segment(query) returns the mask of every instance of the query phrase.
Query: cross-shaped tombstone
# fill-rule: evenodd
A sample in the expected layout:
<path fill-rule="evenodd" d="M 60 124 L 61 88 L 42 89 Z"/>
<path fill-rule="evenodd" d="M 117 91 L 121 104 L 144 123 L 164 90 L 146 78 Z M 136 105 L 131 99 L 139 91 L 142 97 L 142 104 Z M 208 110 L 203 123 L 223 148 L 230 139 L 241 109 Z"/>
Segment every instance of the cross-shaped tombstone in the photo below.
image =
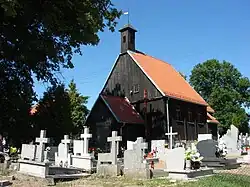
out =
<path fill-rule="evenodd" d="M 84 139 L 84 145 L 83 154 L 86 155 L 88 154 L 89 140 L 91 137 L 92 139 L 92 134 L 89 134 L 89 128 L 88 127 L 84 127 L 84 134 L 81 134 L 81 138 Z"/>
<path fill-rule="evenodd" d="M 169 144 L 171 150 L 172 148 L 172 146 L 173 142 L 172 144 L 173 140 L 173 136 L 179 134 L 176 132 L 173 133 L 172 130 L 172 125 L 170 128 L 170 132 L 165 134 L 165 135 L 169 136 Z"/>
<path fill-rule="evenodd" d="M 39 143 L 38 148 L 37 154 L 37 158 L 39 162 L 42 162 L 44 158 L 44 154 L 45 144 L 48 143 L 49 143 L 49 138 L 46 138 L 46 130 L 41 130 L 40 133 L 40 137 L 36 138 L 36 143 Z"/>
<path fill-rule="evenodd" d="M 148 143 L 144 142 L 143 138 L 142 137 L 138 137 L 135 144 L 134 143 L 133 148 L 135 149 L 137 156 L 141 159 L 141 163 L 142 162 L 145 151 L 145 149 L 148 149 Z"/>
<path fill-rule="evenodd" d="M 109 142 L 111 142 L 111 154 L 112 164 L 117 164 L 117 148 L 118 150 L 117 145 L 118 147 L 117 143 L 120 141 L 122 141 L 122 137 L 120 135 L 119 137 L 117 131 L 112 131 L 112 137 L 108 137 L 107 140 Z"/>
<path fill-rule="evenodd" d="M 64 139 L 60 141 L 62 142 L 61 143 L 65 144 L 64 145 L 64 149 L 65 153 L 64 152 L 65 156 L 67 156 L 69 152 L 69 148 L 68 143 L 69 145 L 72 141 L 73 140 L 69 139 L 69 135 L 64 135 Z"/>

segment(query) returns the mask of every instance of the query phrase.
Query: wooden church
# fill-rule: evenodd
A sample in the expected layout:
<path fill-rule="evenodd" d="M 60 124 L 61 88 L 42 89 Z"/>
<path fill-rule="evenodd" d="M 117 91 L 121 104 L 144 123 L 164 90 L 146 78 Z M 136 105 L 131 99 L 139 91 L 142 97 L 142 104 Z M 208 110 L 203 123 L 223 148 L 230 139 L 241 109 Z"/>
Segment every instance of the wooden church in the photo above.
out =
<path fill-rule="evenodd" d="M 123 139 L 122 145 L 126 146 L 126 140 L 134 141 L 137 137 L 142 136 L 148 141 L 155 139 L 166 139 L 165 133 L 169 132 L 170 126 L 172 126 L 173 131 L 179 134 L 175 137 L 179 140 L 196 140 L 199 134 L 212 133 L 213 137 L 217 138 L 217 129 L 218 121 L 212 116 L 214 111 L 207 103 L 170 64 L 139 51 L 135 48 L 135 35 L 137 31 L 129 24 L 120 29 L 121 37 L 121 51 L 117 58 L 104 86 L 100 93 L 87 118 L 85 125 L 90 127 L 93 137 L 92 145 L 102 148 L 107 147 L 107 137 L 111 135 L 111 131 L 116 130 Z"/>

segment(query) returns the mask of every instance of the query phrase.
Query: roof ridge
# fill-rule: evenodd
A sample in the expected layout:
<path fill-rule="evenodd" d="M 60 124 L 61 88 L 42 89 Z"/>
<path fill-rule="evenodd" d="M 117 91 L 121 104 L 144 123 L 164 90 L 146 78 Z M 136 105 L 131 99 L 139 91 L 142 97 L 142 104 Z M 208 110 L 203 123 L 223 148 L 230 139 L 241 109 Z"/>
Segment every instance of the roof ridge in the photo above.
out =
<path fill-rule="evenodd" d="M 155 59 L 165 64 L 169 65 L 173 67 L 171 63 L 170 65 L 170 63 L 165 61 L 153 56 L 148 54 L 141 51 L 136 50 L 136 52 L 131 51 L 134 53 L 137 53 L 150 57 Z"/>

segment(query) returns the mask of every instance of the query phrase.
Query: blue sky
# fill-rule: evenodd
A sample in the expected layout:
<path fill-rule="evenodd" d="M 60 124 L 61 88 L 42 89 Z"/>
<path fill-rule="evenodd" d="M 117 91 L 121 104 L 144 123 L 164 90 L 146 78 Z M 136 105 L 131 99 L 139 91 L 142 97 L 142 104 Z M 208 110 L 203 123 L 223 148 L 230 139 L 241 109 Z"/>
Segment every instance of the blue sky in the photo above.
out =
<path fill-rule="evenodd" d="M 250 1 L 246 0 L 237 1 L 235 0 L 211 0 L 207 1 L 195 0 L 159 0 L 155 1 L 149 0 L 113 0 L 116 7 L 125 11 L 129 9 L 130 19 L 131 24 L 138 30 L 136 37 L 136 48 L 141 51 L 170 63 L 178 70 L 188 75 L 195 65 L 208 59 L 214 58 L 231 62 L 239 69 L 244 76 L 250 77 L 250 67 L 249 63 L 250 47 Z M 62 69 L 62 75 L 57 76 L 68 85 L 70 79 L 74 79 L 81 94 L 90 96 L 88 107 L 90 109 L 98 95 L 111 69 L 114 62 L 120 51 L 120 34 L 117 30 L 127 23 L 127 16 L 125 15 L 120 18 L 116 32 L 112 33 L 107 30 L 99 35 L 101 40 L 98 46 L 82 46 L 83 56 L 75 55 L 72 60 L 76 68 L 69 70 Z M 40 97 L 47 86 L 41 83 L 35 83 L 35 89 L 39 97 Z"/>

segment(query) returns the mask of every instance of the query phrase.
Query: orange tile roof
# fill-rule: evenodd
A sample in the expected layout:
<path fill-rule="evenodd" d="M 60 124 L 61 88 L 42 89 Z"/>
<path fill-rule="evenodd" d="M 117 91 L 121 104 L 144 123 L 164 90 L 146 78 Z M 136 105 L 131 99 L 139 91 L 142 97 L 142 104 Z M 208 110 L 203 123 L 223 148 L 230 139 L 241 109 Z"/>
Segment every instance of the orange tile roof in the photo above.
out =
<path fill-rule="evenodd" d="M 153 57 L 143 54 L 129 51 L 129 54 L 144 72 L 151 80 L 155 85 L 162 93 L 164 95 L 174 98 L 186 101 L 203 105 L 208 105 L 204 99 L 195 91 L 185 79 L 181 76 L 179 72 L 174 69 L 173 66 L 163 61 L 157 59 Z"/>
<path fill-rule="evenodd" d="M 214 109 L 210 106 L 207 106 L 207 111 L 211 113 L 215 113 Z"/>
<path fill-rule="evenodd" d="M 208 113 L 207 114 L 207 121 L 210 123 L 219 124 L 219 121 L 214 117 Z"/>

